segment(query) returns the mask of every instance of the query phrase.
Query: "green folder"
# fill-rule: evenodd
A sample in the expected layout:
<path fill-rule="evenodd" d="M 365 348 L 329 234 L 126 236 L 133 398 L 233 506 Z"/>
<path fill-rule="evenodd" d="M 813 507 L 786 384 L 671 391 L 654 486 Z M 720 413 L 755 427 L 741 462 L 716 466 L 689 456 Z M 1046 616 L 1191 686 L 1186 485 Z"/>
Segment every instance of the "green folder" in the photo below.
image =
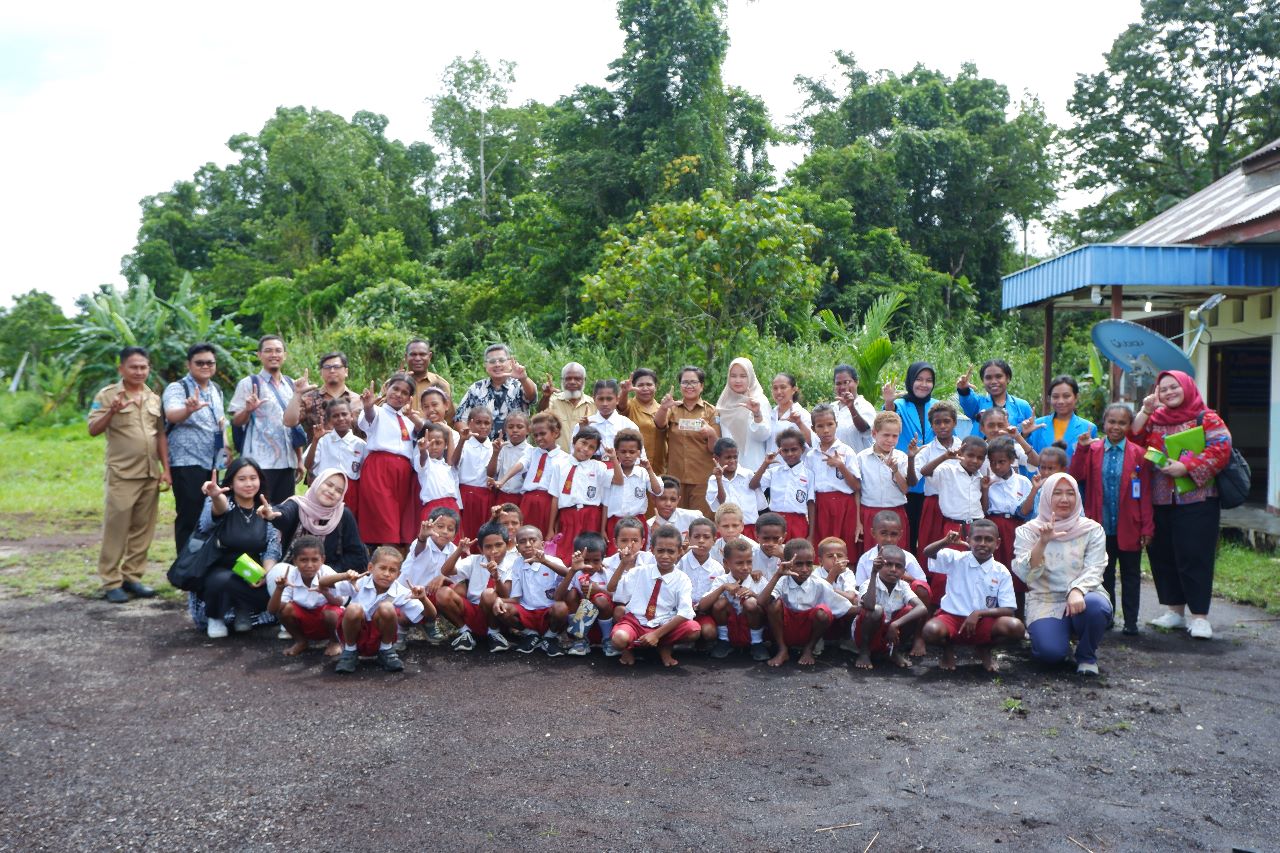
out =
<path fill-rule="evenodd" d="M 1181 455 L 1185 452 L 1196 454 L 1202 453 L 1205 448 L 1205 440 L 1203 427 L 1198 426 L 1192 429 L 1165 435 L 1164 441 L 1166 453 L 1170 460 L 1180 460 Z M 1189 477 L 1179 477 L 1174 479 L 1177 492 L 1181 494 L 1191 492 L 1198 488 L 1197 484 Z"/>

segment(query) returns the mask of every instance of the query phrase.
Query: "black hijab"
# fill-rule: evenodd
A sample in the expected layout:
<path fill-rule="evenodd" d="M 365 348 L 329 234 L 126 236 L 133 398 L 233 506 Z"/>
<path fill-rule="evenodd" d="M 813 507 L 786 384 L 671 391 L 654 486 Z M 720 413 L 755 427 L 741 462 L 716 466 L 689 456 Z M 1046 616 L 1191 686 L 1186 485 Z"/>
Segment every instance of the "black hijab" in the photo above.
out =
<path fill-rule="evenodd" d="M 924 361 L 912 362 L 906 372 L 906 386 L 903 398 L 907 402 L 922 408 L 931 398 L 931 394 L 923 398 L 915 396 L 913 388 L 916 379 L 922 370 L 928 370 L 933 374 L 936 388 L 937 373 L 931 363 Z"/>

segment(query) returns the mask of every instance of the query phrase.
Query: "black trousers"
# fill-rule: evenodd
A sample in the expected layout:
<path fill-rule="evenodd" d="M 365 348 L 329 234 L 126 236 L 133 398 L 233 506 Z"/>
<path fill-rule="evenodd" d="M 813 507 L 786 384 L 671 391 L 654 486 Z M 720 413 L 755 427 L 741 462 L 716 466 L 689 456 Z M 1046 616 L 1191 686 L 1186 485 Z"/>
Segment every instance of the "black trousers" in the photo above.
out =
<path fill-rule="evenodd" d="M 1210 606 L 1220 520 L 1220 501 L 1215 497 L 1199 503 L 1180 505 L 1158 505 L 1153 507 L 1155 532 L 1147 551 L 1159 600 L 1163 604 L 1172 606 L 1185 605 L 1193 614 L 1207 614 Z"/>
<path fill-rule="evenodd" d="M 263 469 L 263 481 L 262 488 L 264 493 L 272 504 L 282 503 L 295 494 L 296 485 L 294 468 L 286 469 Z"/>
<path fill-rule="evenodd" d="M 909 551 L 915 553 L 918 548 L 918 538 L 920 522 L 925 495 L 923 493 L 907 492 L 905 511 L 909 522 L 908 539 Z"/>
<path fill-rule="evenodd" d="M 1122 586 L 1122 604 L 1124 625 L 1128 627 L 1136 627 L 1138 622 L 1141 584 L 1141 551 L 1124 551 L 1119 548 L 1117 536 L 1109 535 L 1106 539 L 1107 565 L 1104 573 L 1103 586 L 1115 609 L 1116 568 L 1119 564 L 1119 576 Z"/>
<path fill-rule="evenodd" d="M 266 610 L 270 599 L 266 585 L 259 587 L 252 587 L 230 569 L 220 566 L 211 568 L 205 578 L 202 598 L 206 605 L 207 618 L 222 619 L 228 610 L 234 609 L 241 614 L 252 614 Z"/>
<path fill-rule="evenodd" d="M 200 515 L 205 497 L 202 490 L 204 483 L 208 482 L 213 469 L 196 466 L 177 466 L 170 469 L 176 512 L 174 526 L 174 535 L 177 552 L 181 553 L 195 529 Z"/>

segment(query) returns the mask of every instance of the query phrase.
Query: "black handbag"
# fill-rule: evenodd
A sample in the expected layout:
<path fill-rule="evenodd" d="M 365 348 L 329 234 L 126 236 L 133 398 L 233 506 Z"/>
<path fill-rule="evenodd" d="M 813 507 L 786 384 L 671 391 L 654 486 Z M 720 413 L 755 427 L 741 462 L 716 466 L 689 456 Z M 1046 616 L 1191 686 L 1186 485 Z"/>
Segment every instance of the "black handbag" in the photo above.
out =
<path fill-rule="evenodd" d="M 1216 475 L 1215 484 L 1219 493 L 1220 509 L 1232 509 L 1245 503 L 1249 495 L 1251 486 L 1251 470 L 1247 461 L 1233 443 L 1230 457 L 1226 467 Z M 1196 418 L 1199 425 L 1203 426 L 1203 412 Z"/>
<path fill-rule="evenodd" d="M 218 538 L 222 525 L 221 519 L 210 532 L 207 538 L 201 539 L 193 534 L 188 540 L 186 546 L 167 570 L 166 577 L 171 586 L 180 590 L 198 593 L 202 591 L 205 577 L 210 569 L 217 561 L 222 550 Z"/>

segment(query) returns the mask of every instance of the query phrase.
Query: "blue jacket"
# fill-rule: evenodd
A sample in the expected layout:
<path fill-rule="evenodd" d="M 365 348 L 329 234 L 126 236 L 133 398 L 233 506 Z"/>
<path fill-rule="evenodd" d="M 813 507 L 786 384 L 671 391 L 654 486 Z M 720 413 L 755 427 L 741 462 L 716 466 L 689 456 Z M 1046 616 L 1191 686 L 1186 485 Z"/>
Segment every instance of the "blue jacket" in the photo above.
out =
<path fill-rule="evenodd" d="M 990 395 L 977 392 L 971 389 L 968 394 L 956 394 L 963 413 L 975 421 L 972 434 L 985 438 L 978 425 L 978 414 L 982 411 L 992 408 L 993 404 Z M 1029 402 L 1009 394 L 1006 399 L 1005 410 L 1010 426 L 1017 427 L 1025 420 L 1034 416 Z"/>
<path fill-rule="evenodd" d="M 925 402 L 925 418 L 921 424 L 920 412 L 915 405 L 902 398 L 897 398 L 895 402 L 895 411 L 902 420 L 902 429 L 896 448 L 906 453 L 913 436 L 917 441 L 917 448 L 921 449 L 934 439 L 934 433 L 928 421 L 928 413 L 935 401 L 931 398 Z M 919 478 L 916 484 L 910 488 L 909 492 L 923 494 L 924 478 Z"/>
<path fill-rule="evenodd" d="M 1093 438 L 1097 438 L 1098 434 L 1096 426 L 1091 422 L 1073 413 L 1063 437 L 1067 446 L 1066 451 L 1069 462 L 1073 458 L 1079 436 L 1086 432 Z M 1043 424 L 1044 428 L 1036 430 L 1026 437 L 1027 441 L 1038 453 L 1055 442 L 1053 420 L 1055 415 L 1049 414 L 1036 419 L 1036 424 Z"/>

